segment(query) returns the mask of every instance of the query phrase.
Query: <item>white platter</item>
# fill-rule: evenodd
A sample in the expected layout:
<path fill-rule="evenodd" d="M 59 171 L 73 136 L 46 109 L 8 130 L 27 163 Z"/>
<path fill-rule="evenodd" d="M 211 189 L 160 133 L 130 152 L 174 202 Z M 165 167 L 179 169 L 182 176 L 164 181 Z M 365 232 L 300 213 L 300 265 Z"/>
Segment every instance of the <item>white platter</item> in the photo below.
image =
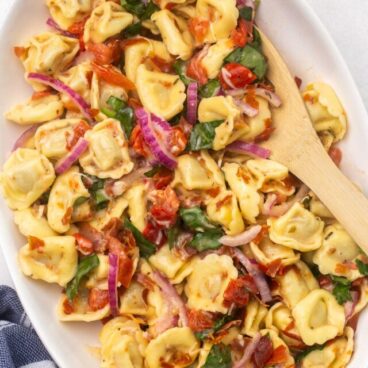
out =
<path fill-rule="evenodd" d="M 344 152 L 343 171 L 362 187 L 368 195 L 368 162 L 365 158 L 368 153 L 368 116 L 356 87 L 346 66 L 335 45 L 318 19 L 304 0 L 263 0 L 257 21 L 284 55 L 292 71 L 306 82 L 320 80 L 327 82 L 334 86 L 346 109 L 350 122 L 349 133 L 342 146 Z M 24 244 L 24 239 L 19 235 L 13 222 L 11 213 L 1 198 L 0 203 L 0 242 L 15 285 L 22 302 L 38 334 L 59 366 L 63 368 L 98 367 L 98 362 L 91 356 L 88 347 L 97 345 L 100 324 L 62 324 L 56 320 L 55 308 L 60 292 L 59 288 L 25 278 L 18 269 L 16 261 L 17 249 Z M 45 22 L 47 15 L 43 0 L 0 0 L 0 117 L 11 106 L 28 98 L 32 91 L 24 81 L 22 67 L 13 54 L 12 47 L 24 41 L 33 34 L 46 30 Z M 366 348 L 368 337 L 368 313 L 364 312 L 360 320 L 356 338 L 356 352 L 349 368 L 365 368 L 368 361 L 368 352 Z M 23 130 L 1 118 L 0 163 L 4 162 L 15 140 Z"/>

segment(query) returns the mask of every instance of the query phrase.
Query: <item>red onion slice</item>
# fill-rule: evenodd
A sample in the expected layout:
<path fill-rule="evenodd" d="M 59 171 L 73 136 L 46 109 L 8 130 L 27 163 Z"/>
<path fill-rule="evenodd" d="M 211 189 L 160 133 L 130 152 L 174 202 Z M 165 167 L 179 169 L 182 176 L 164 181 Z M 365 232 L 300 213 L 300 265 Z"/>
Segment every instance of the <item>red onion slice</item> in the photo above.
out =
<path fill-rule="evenodd" d="M 152 278 L 159 287 L 163 293 L 167 298 L 167 299 L 173 306 L 177 308 L 180 320 L 183 327 L 188 326 L 188 322 L 187 311 L 184 303 L 178 294 L 174 286 L 170 283 L 168 279 L 159 272 L 157 271 L 152 273 Z"/>
<path fill-rule="evenodd" d="M 72 149 L 65 157 L 58 161 L 58 162 L 55 166 L 55 171 L 57 174 L 61 174 L 68 170 L 79 158 L 85 151 L 88 147 L 88 141 L 83 138 L 80 138 L 77 143 Z"/>
<path fill-rule="evenodd" d="M 51 28 L 60 33 L 64 36 L 72 38 L 78 38 L 76 35 L 70 32 L 63 30 L 52 18 L 48 18 L 46 24 Z"/>
<path fill-rule="evenodd" d="M 38 127 L 38 125 L 33 125 L 21 134 L 21 135 L 16 141 L 11 151 L 12 152 L 13 152 L 19 148 L 20 148 L 24 147 L 28 140 L 32 138 L 34 135 Z"/>
<path fill-rule="evenodd" d="M 239 107 L 244 114 L 250 117 L 254 117 L 258 115 L 259 113 L 259 109 L 253 107 L 249 104 L 241 100 L 235 99 L 233 99 L 234 103 Z"/>
<path fill-rule="evenodd" d="M 282 102 L 279 96 L 275 93 L 267 89 L 259 87 L 256 88 L 251 91 L 254 91 L 255 95 L 262 97 L 268 101 L 273 107 L 277 107 L 276 108 L 281 106 Z"/>
<path fill-rule="evenodd" d="M 273 193 L 269 193 L 271 194 L 268 194 L 267 198 L 263 205 L 262 210 L 262 214 L 267 216 L 268 215 L 271 213 L 272 209 L 277 201 L 277 195 Z"/>
<path fill-rule="evenodd" d="M 166 132 L 170 132 L 172 128 L 170 124 L 165 120 L 159 117 L 154 114 L 150 113 L 152 122 L 156 124 L 162 131 Z M 156 128 L 155 125 L 154 128 Z"/>
<path fill-rule="evenodd" d="M 188 85 L 187 92 L 187 121 L 192 125 L 196 124 L 197 118 L 198 97 L 198 84 L 195 82 L 193 82 Z"/>
<path fill-rule="evenodd" d="M 344 309 L 345 313 L 346 321 L 350 320 L 354 313 L 355 308 L 358 303 L 360 298 L 360 294 L 358 291 L 354 290 L 352 290 L 351 293 L 352 299 L 351 301 L 347 301 L 344 305 Z"/>
<path fill-rule="evenodd" d="M 243 245 L 249 244 L 258 235 L 262 229 L 262 226 L 258 225 L 256 225 L 236 236 L 224 236 L 219 239 L 220 243 L 227 246 L 232 247 L 237 247 Z"/>
<path fill-rule="evenodd" d="M 246 364 L 250 362 L 251 358 L 254 353 L 256 349 L 258 344 L 260 341 L 262 337 L 260 333 L 258 331 L 247 346 L 241 359 L 234 363 L 235 364 L 231 367 L 234 368 L 243 368 L 247 365 Z"/>
<path fill-rule="evenodd" d="M 44 74 L 36 73 L 28 73 L 27 79 L 49 86 L 61 93 L 65 93 L 72 100 L 82 113 L 90 122 L 94 122 L 94 119 L 91 114 L 90 109 L 91 111 L 90 105 L 86 102 L 82 96 L 81 96 L 75 91 L 65 84 L 59 80 L 53 78 Z"/>
<path fill-rule="evenodd" d="M 237 89 L 234 85 L 231 80 L 231 74 L 226 68 L 222 68 L 221 71 L 222 77 L 226 84 L 232 89 Z"/>
<path fill-rule="evenodd" d="M 155 158 L 163 165 L 171 169 L 175 169 L 177 165 L 177 162 L 175 158 L 167 149 L 164 144 L 158 136 L 153 126 L 150 114 L 146 112 L 143 108 L 140 108 L 135 110 L 136 117 L 141 127 L 142 133 L 145 141 Z"/>
<path fill-rule="evenodd" d="M 272 298 L 271 291 L 269 287 L 264 274 L 260 270 L 257 264 L 253 264 L 244 254 L 240 249 L 234 248 L 233 253 L 236 259 L 244 266 L 248 273 L 252 276 L 257 287 L 260 293 L 262 301 L 265 303 L 271 302 Z"/>
<path fill-rule="evenodd" d="M 271 155 L 271 151 L 258 145 L 254 143 L 249 143 L 242 141 L 235 141 L 226 147 L 226 150 L 235 152 L 248 154 L 252 156 L 259 157 L 264 159 L 268 159 Z"/>
<path fill-rule="evenodd" d="M 109 260 L 108 283 L 108 288 L 109 302 L 111 310 L 112 315 L 115 316 L 119 315 L 118 301 L 117 284 L 118 271 L 119 263 L 119 259 L 118 255 L 111 253 L 109 253 Z"/>

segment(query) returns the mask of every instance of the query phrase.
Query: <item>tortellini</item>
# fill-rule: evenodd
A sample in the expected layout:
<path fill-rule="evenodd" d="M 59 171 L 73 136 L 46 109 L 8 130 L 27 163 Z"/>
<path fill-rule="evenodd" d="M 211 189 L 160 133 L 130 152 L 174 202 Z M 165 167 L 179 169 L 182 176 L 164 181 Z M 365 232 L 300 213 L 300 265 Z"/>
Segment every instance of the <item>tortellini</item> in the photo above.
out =
<path fill-rule="evenodd" d="M 312 291 L 319 288 L 319 285 L 307 265 L 301 261 L 299 261 L 286 271 L 284 275 L 275 277 L 279 285 L 279 291 L 278 291 L 289 308 L 292 308 L 298 303 Z"/>
<path fill-rule="evenodd" d="M 343 276 L 353 281 L 354 280 L 361 277 L 359 270 L 350 268 L 344 264 L 348 262 L 355 264 L 355 260 L 360 256 L 361 250 L 350 236 L 340 224 L 336 223 L 325 228 L 322 245 L 315 253 L 313 258 L 313 262 L 318 265 L 319 269 L 322 274 L 332 274 L 338 276 Z"/>
<path fill-rule="evenodd" d="M 236 0 L 198 0 L 196 6 L 197 16 L 207 19 L 210 23 L 209 31 L 204 41 L 207 42 L 214 42 L 220 39 L 229 37 L 232 31 L 236 28 L 239 12 L 236 6 Z"/>
<path fill-rule="evenodd" d="M 119 310 L 122 315 L 137 315 L 146 316 L 149 312 L 148 306 L 145 299 L 145 289 L 142 285 L 137 282 L 133 281 L 129 287 L 129 288 L 125 290 L 123 295 L 120 298 L 120 306 Z"/>
<path fill-rule="evenodd" d="M 256 218 L 260 212 L 261 201 L 261 197 L 252 181 L 246 179 L 250 178 L 246 174 L 246 169 L 242 168 L 239 164 L 233 163 L 225 163 L 222 169 L 225 174 L 225 178 L 231 189 L 236 196 L 244 219 L 251 223 L 256 223 Z"/>
<path fill-rule="evenodd" d="M 128 150 L 128 144 L 123 131 L 121 127 L 120 122 L 114 119 L 107 119 L 102 122 L 97 124 L 84 135 L 89 144 L 89 148 L 80 158 L 79 162 L 85 172 L 100 178 L 107 178 L 118 179 L 132 171 L 134 164 L 130 158 Z"/>
<path fill-rule="evenodd" d="M 167 120 L 172 118 L 183 110 L 186 97 L 184 83 L 180 80 L 179 76 L 155 71 L 149 71 L 143 63 L 137 69 L 136 85 L 138 94 L 143 105 L 149 112 Z"/>
<path fill-rule="evenodd" d="M 14 223 L 18 226 L 20 233 L 26 237 L 32 236 L 35 237 L 40 238 L 56 236 L 58 234 L 52 230 L 49 225 L 47 219 L 43 215 L 38 213 L 37 209 L 33 208 L 23 209 L 25 210 L 14 211 Z"/>
<path fill-rule="evenodd" d="M 53 74 L 61 72 L 72 62 L 79 50 L 79 43 L 77 39 L 71 38 L 56 34 L 56 33 L 47 32 L 33 37 L 29 41 L 24 47 L 24 51 L 20 58 L 25 68 L 26 72 L 31 72 Z M 36 90 L 42 90 L 45 88 L 33 83 Z"/>
<path fill-rule="evenodd" d="M 166 9 L 159 11 L 154 13 L 151 17 L 151 19 L 155 24 L 159 30 L 162 38 L 170 54 L 177 56 L 181 59 L 186 60 L 190 58 L 192 54 L 194 46 L 192 37 L 190 33 L 186 22 L 182 19 Z"/>
<path fill-rule="evenodd" d="M 153 57 L 158 57 L 166 62 L 170 62 L 172 59 L 171 55 L 169 54 L 165 45 L 163 42 L 158 41 L 146 38 L 141 38 L 139 42 L 131 45 L 127 45 L 124 50 L 125 52 L 125 71 L 126 75 L 131 81 L 135 82 L 137 74 L 137 67 L 143 63 L 146 58 Z"/>
<path fill-rule="evenodd" d="M 244 324 L 241 331 L 244 334 L 252 337 L 264 327 L 264 321 L 267 314 L 267 308 L 264 306 L 254 298 L 252 298 L 245 307 L 245 311 Z"/>
<path fill-rule="evenodd" d="M 45 156 L 41 154 L 36 150 L 24 148 L 18 148 L 9 158 L 4 165 L 3 171 L 0 175 L 0 182 L 2 187 L 3 195 L 9 207 L 15 210 L 22 210 L 26 209 L 40 197 L 45 192 L 50 188 L 55 178 L 55 173 L 52 165 Z"/>
<path fill-rule="evenodd" d="M 267 223 L 270 227 L 270 239 L 277 244 L 283 245 L 303 252 L 306 252 L 318 249 L 322 245 L 322 241 L 324 224 L 320 219 L 315 217 L 311 212 L 307 210 L 299 203 L 295 203 L 291 209 L 284 215 L 278 218 L 272 218 L 267 221 Z"/>
<path fill-rule="evenodd" d="M 57 120 L 44 124 L 37 129 L 34 139 L 36 149 L 42 154 L 48 158 L 53 160 L 57 160 L 67 155 L 69 151 L 68 148 L 68 141 L 74 134 L 74 128 L 82 121 L 78 119 L 60 119 L 62 120 Z"/>
<path fill-rule="evenodd" d="M 221 39 L 215 44 L 209 47 L 207 55 L 201 60 L 201 64 L 205 69 L 207 73 L 208 78 L 212 79 L 217 77 L 223 64 L 225 58 L 231 53 L 234 48 L 233 43 L 231 39 Z"/>
<path fill-rule="evenodd" d="M 225 255 L 220 256 L 215 254 L 211 254 L 202 259 L 198 259 L 194 264 L 193 270 L 187 279 L 185 290 L 188 300 L 187 304 L 189 308 L 203 310 L 213 312 L 226 313 L 228 308 L 223 305 L 224 297 L 224 293 L 230 281 L 237 278 L 238 272 L 229 256 Z"/>
<path fill-rule="evenodd" d="M 292 311 L 292 314 L 295 320 L 296 326 L 304 343 L 307 345 L 311 346 L 315 344 L 322 344 L 329 340 L 330 340 L 343 333 L 345 321 L 344 307 L 338 304 L 334 296 L 327 291 L 322 289 L 318 289 L 312 291 L 295 306 Z"/>
<path fill-rule="evenodd" d="M 144 368 L 144 364 L 143 359 L 147 343 L 142 331 L 138 323 L 125 317 L 117 317 L 105 324 L 100 334 L 101 348 L 101 368 L 110 368 L 114 367 L 119 368 Z"/>
<path fill-rule="evenodd" d="M 72 25 L 77 22 L 82 21 L 85 16 L 92 10 L 93 0 L 46 0 L 46 2 L 52 17 L 62 29 L 68 29 Z"/>
<path fill-rule="evenodd" d="M 73 210 L 73 206 L 76 200 L 81 197 L 89 198 L 90 194 L 83 184 L 78 167 L 75 166 L 59 176 L 58 176 L 51 190 L 47 210 L 47 216 L 50 227 L 55 231 L 59 233 L 64 233 L 68 231 L 70 227 L 71 218 Z"/>
<path fill-rule="evenodd" d="M 240 211 L 238 205 L 237 200 L 235 196 L 232 192 L 227 190 L 222 190 L 218 196 L 209 200 L 206 208 L 209 219 L 214 222 L 221 224 L 228 235 L 235 235 L 239 234 L 243 231 L 245 227 L 243 219 Z"/>
<path fill-rule="evenodd" d="M 168 366 L 174 366 L 177 368 L 183 368 L 191 365 L 195 360 L 199 352 L 199 344 L 190 328 L 189 327 L 177 328 L 173 328 L 166 331 L 154 339 L 148 344 L 145 355 L 147 368 L 161 368 L 164 364 Z"/>
<path fill-rule="evenodd" d="M 301 368 L 344 368 L 347 366 L 351 359 L 354 347 L 354 330 L 350 327 L 345 327 L 344 335 L 336 339 L 330 343 L 322 349 L 318 349 L 311 352 L 302 360 L 301 364 Z"/>
<path fill-rule="evenodd" d="M 107 281 L 108 277 L 109 266 L 108 255 L 98 254 L 99 263 L 97 267 L 88 275 L 88 278 L 85 285 L 87 289 L 97 288 L 101 290 L 106 290 L 108 289 L 108 285 Z"/>
<path fill-rule="evenodd" d="M 240 116 L 240 111 L 236 106 L 231 96 L 223 97 L 225 96 L 217 96 L 215 97 L 205 98 L 201 100 L 198 109 L 198 118 L 201 123 L 223 120 L 225 121 L 214 130 L 216 134 L 213 143 L 213 150 L 220 150 L 226 147 L 233 132 L 235 120 Z"/>
<path fill-rule="evenodd" d="M 129 217 L 134 226 L 138 228 L 141 231 L 143 231 L 146 225 L 147 205 L 146 207 L 147 201 L 147 189 L 145 183 L 138 183 L 133 186 L 123 195 L 124 199 L 128 202 L 128 211 Z"/>
<path fill-rule="evenodd" d="M 347 119 L 346 114 L 334 90 L 327 84 L 321 82 L 317 83 L 313 83 L 308 85 L 303 93 L 306 106 L 310 115 L 317 133 L 322 134 L 327 134 L 333 137 L 331 142 L 340 141 L 345 136 L 347 127 Z"/>
<path fill-rule="evenodd" d="M 20 249 L 18 257 L 21 270 L 26 275 L 34 279 L 39 279 L 51 283 L 56 283 L 64 287 L 74 276 L 77 270 L 78 258 L 74 237 L 70 236 L 55 236 L 36 240 L 37 246 L 34 246 L 32 241 Z"/>
<path fill-rule="evenodd" d="M 332 214 L 322 202 L 316 197 L 314 193 L 310 193 L 310 201 L 309 206 L 310 210 L 315 216 L 325 218 L 333 218 Z"/>
<path fill-rule="evenodd" d="M 31 99 L 25 103 L 17 105 L 11 108 L 5 115 L 7 119 L 20 125 L 37 124 L 56 119 L 62 115 L 64 111 L 64 106 L 59 96 L 57 95 L 47 95 L 44 97 L 35 99 Z"/>
<path fill-rule="evenodd" d="M 106 1 L 95 8 L 85 25 L 83 39 L 85 43 L 91 42 L 96 43 L 101 43 L 109 38 L 118 34 L 128 26 L 133 23 L 133 15 L 124 11 L 122 7 L 112 1 Z"/>

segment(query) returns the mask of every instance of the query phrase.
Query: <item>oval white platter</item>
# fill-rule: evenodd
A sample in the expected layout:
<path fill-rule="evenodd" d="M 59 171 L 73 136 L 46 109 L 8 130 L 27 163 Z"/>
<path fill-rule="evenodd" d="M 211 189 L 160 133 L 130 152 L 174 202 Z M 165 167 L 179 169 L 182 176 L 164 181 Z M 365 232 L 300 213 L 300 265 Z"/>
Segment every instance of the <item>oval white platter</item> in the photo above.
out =
<path fill-rule="evenodd" d="M 367 146 L 368 136 L 368 116 L 351 75 L 336 47 L 317 17 L 304 0 L 263 0 L 258 17 L 258 24 L 269 36 L 284 56 L 292 72 L 303 79 L 304 84 L 311 81 L 322 80 L 334 86 L 346 109 L 350 123 L 349 135 L 341 145 L 344 152 L 343 170 L 348 176 L 359 184 L 368 195 L 368 162 L 364 159 L 368 152 Z M 25 278 L 18 269 L 16 259 L 17 250 L 24 244 L 24 239 L 18 233 L 12 219 L 12 215 L 1 198 L 0 203 L 1 220 L 0 225 L 0 242 L 15 285 L 22 302 L 37 332 L 52 356 L 61 368 L 98 367 L 98 361 L 90 354 L 90 346 L 98 346 L 98 333 L 102 324 L 61 323 L 56 319 L 55 309 L 60 293 L 60 288 Z M 48 16 L 43 0 L 9 0 L 0 2 L 0 117 L 11 106 L 24 100 L 31 94 L 31 90 L 23 78 L 24 71 L 12 52 L 14 46 L 23 42 L 32 35 L 47 29 L 45 22 Z M 368 352 L 365 346 L 368 339 L 368 312 L 361 315 L 356 338 L 356 349 L 353 360 L 348 368 L 364 368 L 368 359 Z M 4 162 L 22 129 L 1 118 L 0 163 Z"/>

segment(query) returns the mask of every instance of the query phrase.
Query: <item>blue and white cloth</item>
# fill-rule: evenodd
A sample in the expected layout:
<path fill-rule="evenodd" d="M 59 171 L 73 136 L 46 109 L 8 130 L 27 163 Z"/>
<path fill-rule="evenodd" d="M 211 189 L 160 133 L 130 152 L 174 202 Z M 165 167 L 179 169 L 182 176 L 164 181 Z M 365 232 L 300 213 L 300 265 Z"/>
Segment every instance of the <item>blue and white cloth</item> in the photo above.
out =
<path fill-rule="evenodd" d="M 0 368 L 58 368 L 53 361 L 34 330 L 28 317 L 25 313 L 23 308 L 15 291 L 9 287 L 5 286 L 0 286 Z"/>

